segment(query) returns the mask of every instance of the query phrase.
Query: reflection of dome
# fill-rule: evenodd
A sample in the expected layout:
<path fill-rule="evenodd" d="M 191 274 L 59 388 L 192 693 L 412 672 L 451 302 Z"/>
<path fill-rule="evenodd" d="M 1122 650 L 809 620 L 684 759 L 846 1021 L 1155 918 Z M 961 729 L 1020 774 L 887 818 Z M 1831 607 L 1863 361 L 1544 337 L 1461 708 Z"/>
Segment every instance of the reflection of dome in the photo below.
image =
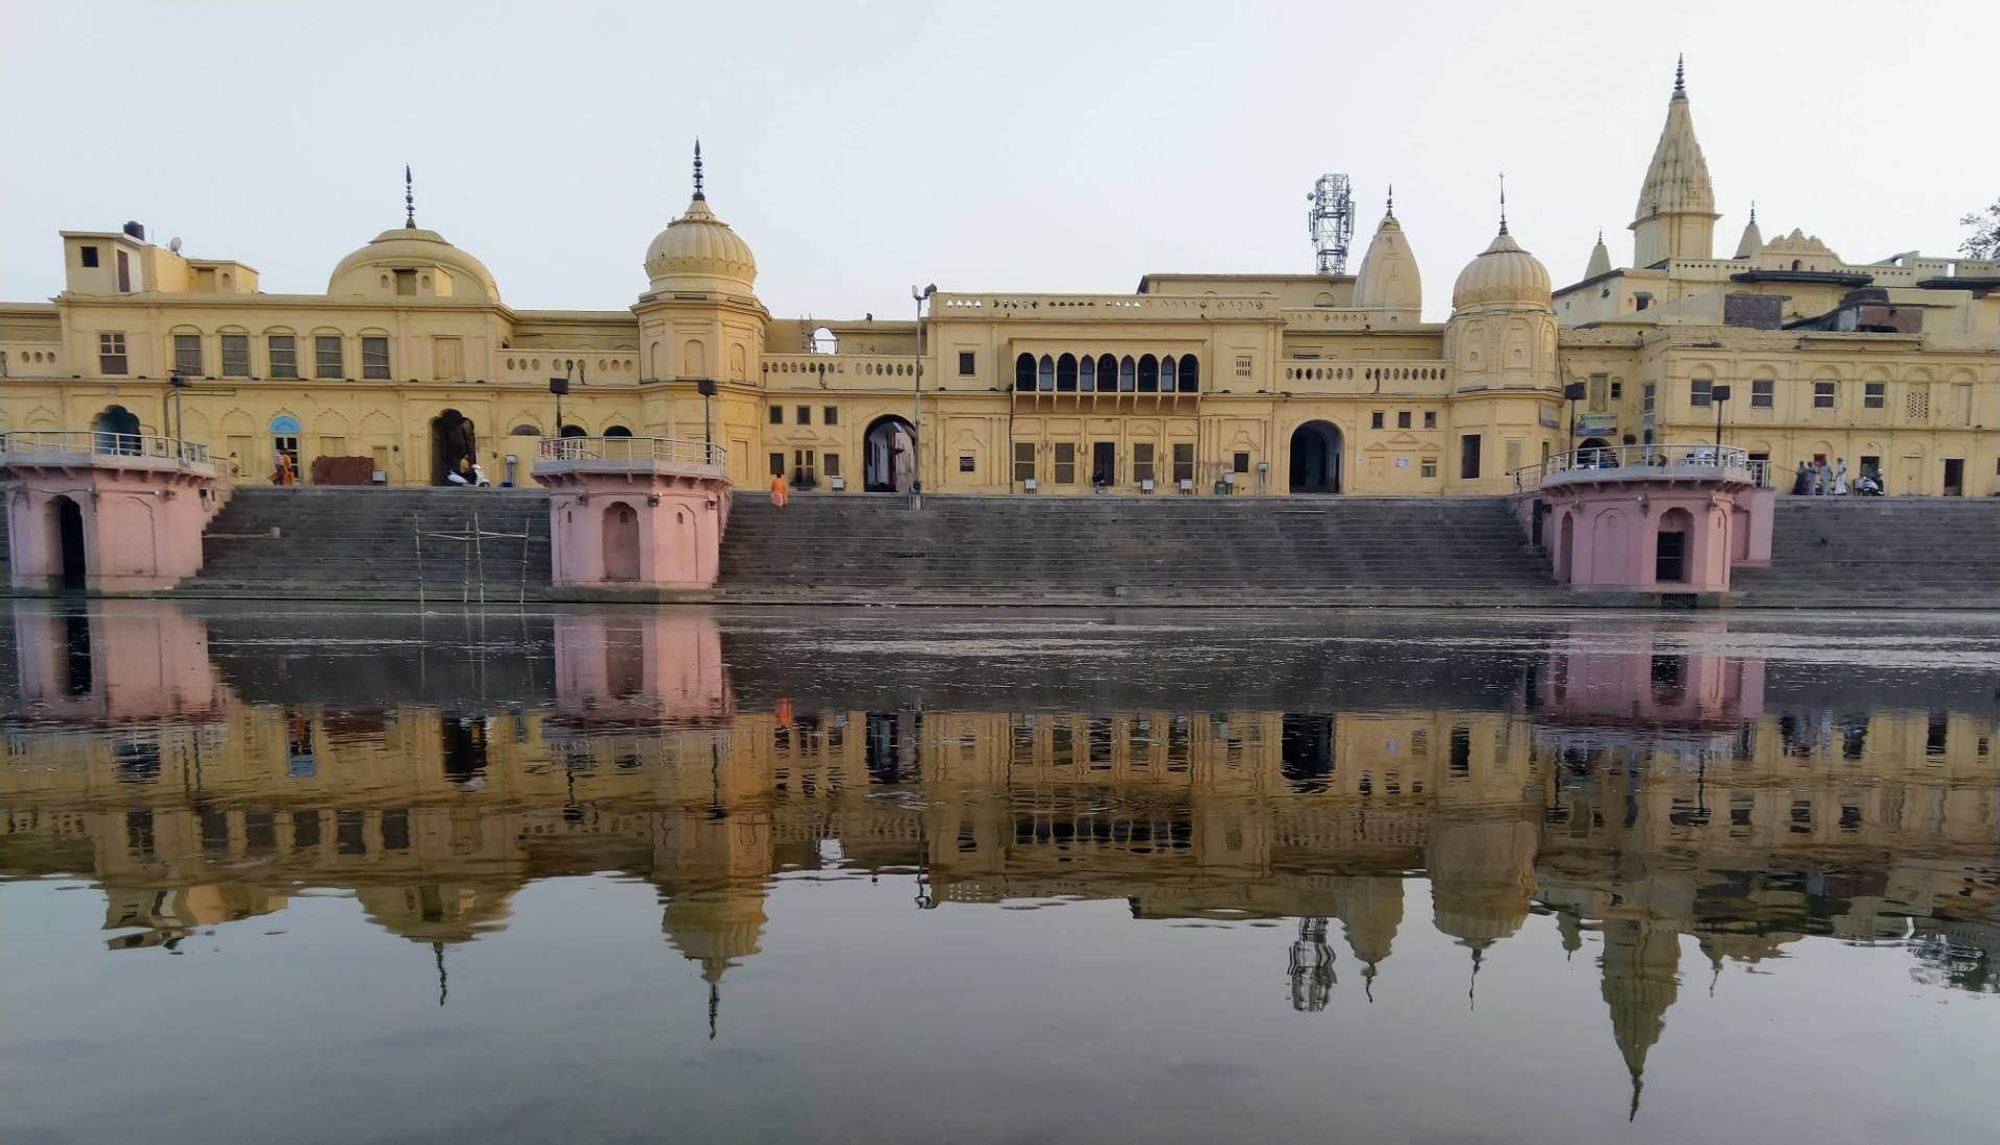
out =
<path fill-rule="evenodd" d="M 681 290 L 750 293 L 756 278 L 756 263 L 748 244 L 710 210 L 701 186 L 700 152 L 698 143 L 695 154 L 695 191 L 686 213 L 672 221 L 649 245 L 644 265 L 654 292 Z"/>
<path fill-rule="evenodd" d="M 438 297 L 498 301 L 501 294 L 492 275 L 478 259 L 448 242 L 437 232 L 415 227 L 413 223 L 384 232 L 340 261 L 331 275 L 327 293 L 333 295 L 385 293 L 380 274 L 398 269 L 443 272 L 429 293 Z M 388 284 L 386 293 L 396 293 L 394 280 Z"/>
<path fill-rule="evenodd" d="M 1442 822 L 1436 827 L 1426 855 L 1432 885 L 1434 924 L 1440 932 L 1479 949 L 1516 932 L 1526 919 L 1534 881 L 1533 866 L 1536 847 L 1535 828 L 1525 822 L 1489 821 L 1481 822 Z"/>
<path fill-rule="evenodd" d="M 1493 242 L 1460 273 L 1454 287 L 1452 305 L 1454 310 L 1483 305 L 1528 306 L 1544 309 L 1550 308 L 1551 282 L 1548 272 L 1535 257 L 1520 247 L 1507 231 L 1504 222 Z"/>
<path fill-rule="evenodd" d="M 766 921 L 762 887 L 749 886 L 692 891 L 672 896 L 663 913 L 662 929 L 670 944 L 686 958 L 703 963 L 703 978 L 715 983 L 730 965 L 759 952 L 762 929 Z"/>
<path fill-rule="evenodd" d="M 388 931 L 417 942 L 434 943 L 460 943 L 503 928 L 511 914 L 511 892 L 497 888 L 457 883 L 431 883 L 402 886 L 371 886 L 358 889 L 355 896 L 370 920 Z"/>

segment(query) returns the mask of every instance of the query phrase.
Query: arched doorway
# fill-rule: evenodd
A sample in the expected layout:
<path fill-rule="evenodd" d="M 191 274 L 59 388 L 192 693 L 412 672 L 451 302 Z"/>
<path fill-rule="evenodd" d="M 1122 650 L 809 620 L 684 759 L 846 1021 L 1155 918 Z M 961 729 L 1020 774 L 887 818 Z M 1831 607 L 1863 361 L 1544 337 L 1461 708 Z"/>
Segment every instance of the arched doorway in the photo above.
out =
<path fill-rule="evenodd" d="M 614 581 L 637 581 L 640 575 L 640 541 L 638 515 L 632 506 L 623 502 L 618 502 L 606 507 L 602 531 L 602 551 L 605 580 Z"/>
<path fill-rule="evenodd" d="M 459 469 L 462 461 L 467 472 L 476 461 L 476 434 L 473 422 L 455 409 L 445 409 L 431 423 L 432 485 L 448 485 L 447 475 Z"/>
<path fill-rule="evenodd" d="M 133 455 L 139 452 L 140 423 L 138 417 L 121 405 L 113 405 L 106 408 L 92 423 L 95 439 L 95 452 Z"/>
<path fill-rule="evenodd" d="M 1295 493 L 1337 493 L 1341 491 L 1342 439 L 1339 429 L 1326 421 L 1312 421 L 1299 426 L 1292 434 L 1290 448 L 1290 492 Z"/>
<path fill-rule="evenodd" d="M 1655 582 L 1663 584 L 1684 583 L 1688 580 L 1690 548 L 1694 523 L 1692 515 L 1687 510 L 1676 508 L 1661 516 L 1656 542 Z"/>
<path fill-rule="evenodd" d="M 910 422 L 898 416 L 887 414 L 871 423 L 865 435 L 864 492 L 909 492 L 915 480 L 915 434 Z"/>
<path fill-rule="evenodd" d="M 76 501 L 67 496 L 56 496 L 50 503 L 54 518 L 54 528 L 60 560 L 61 587 L 68 591 L 80 591 L 86 587 L 87 567 L 87 556 L 81 508 Z"/>
<path fill-rule="evenodd" d="M 1604 454 L 1611 449 L 1610 443 L 1601 437 L 1590 437 L 1583 440 L 1577 447 L 1579 465 L 1586 467 L 1596 467 L 1605 460 Z"/>
<path fill-rule="evenodd" d="M 1575 513 L 1564 513 L 1561 523 L 1560 531 L 1558 566 L 1556 572 L 1558 581 L 1565 583 L 1571 582 L 1574 578 L 1575 544 Z"/>
<path fill-rule="evenodd" d="M 630 429 L 621 425 L 611 425 L 604 429 L 602 436 L 609 438 L 614 437 L 630 438 L 634 435 Z"/>

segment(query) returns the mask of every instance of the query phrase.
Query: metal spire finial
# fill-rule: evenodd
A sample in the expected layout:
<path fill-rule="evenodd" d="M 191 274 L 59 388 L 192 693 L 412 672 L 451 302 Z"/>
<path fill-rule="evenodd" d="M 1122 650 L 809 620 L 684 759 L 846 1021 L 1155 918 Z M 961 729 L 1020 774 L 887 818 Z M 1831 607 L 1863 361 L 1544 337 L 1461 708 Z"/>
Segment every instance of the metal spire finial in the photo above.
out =
<path fill-rule="evenodd" d="M 700 144 L 697 137 L 694 147 L 693 170 L 693 199 L 699 201 L 705 201 L 705 194 L 703 188 L 703 167 Z"/>
<path fill-rule="evenodd" d="M 1389 183 L 1387 189 L 1387 200 L 1386 213 L 1387 217 L 1394 218 L 1394 208 L 1393 183 Z"/>
<path fill-rule="evenodd" d="M 405 170 L 405 183 L 406 229 L 416 229 L 414 218 L 413 178 L 410 166 L 406 163 Z"/>
<path fill-rule="evenodd" d="M 1754 199 L 1750 202 L 1749 221 L 1753 226 L 1756 222 L 1756 204 Z"/>
<path fill-rule="evenodd" d="M 1684 53 L 1677 55 L 1674 92 L 1679 93 L 1684 93 Z"/>
<path fill-rule="evenodd" d="M 1505 179 L 1504 171 L 1499 174 L 1499 196 L 1500 210 L 1499 233 L 1503 235 L 1508 234 L 1508 228 L 1506 216 Z"/>

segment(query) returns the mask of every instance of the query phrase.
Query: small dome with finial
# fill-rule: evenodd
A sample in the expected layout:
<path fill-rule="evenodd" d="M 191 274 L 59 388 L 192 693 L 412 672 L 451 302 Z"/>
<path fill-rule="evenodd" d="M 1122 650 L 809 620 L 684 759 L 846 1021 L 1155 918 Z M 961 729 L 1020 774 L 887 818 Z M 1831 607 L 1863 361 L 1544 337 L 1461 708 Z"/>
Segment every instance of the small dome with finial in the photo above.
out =
<path fill-rule="evenodd" d="M 751 293 L 756 275 L 756 263 L 748 244 L 710 210 L 705 197 L 700 146 L 697 140 L 694 155 L 694 190 L 685 214 L 673 220 L 649 245 L 644 264 L 652 292 L 686 291 Z"/>
<path fill-rule="evenodd" d="M 414 271 L 420 280 L 415 293 L 428 297 L 499 301 L 500 292 L 490 271 L 475 257 L 448 242 L 439 232 L 418 227 L 414 218 L 413 180 L 409 166 L 405 165 L 405 224 L 385 231 L 341 260 L 329 277 L 328 295 L 362 295 L 406 293 L 395 271 Z"/>
<path fill-rule="evenodd" d="M 1475 306 L 1528 306 L 1548 309 L 1551 305 L 1551 279 L 1545 267 L 1531 254 L 1522 248 L 1508 232 L 1503 181 L 1501 195 L 1501 212 L 1498 233 L 1488 248 L 1463 269 L 1454 284 L 1452 304 L 1454 311 Z"/>

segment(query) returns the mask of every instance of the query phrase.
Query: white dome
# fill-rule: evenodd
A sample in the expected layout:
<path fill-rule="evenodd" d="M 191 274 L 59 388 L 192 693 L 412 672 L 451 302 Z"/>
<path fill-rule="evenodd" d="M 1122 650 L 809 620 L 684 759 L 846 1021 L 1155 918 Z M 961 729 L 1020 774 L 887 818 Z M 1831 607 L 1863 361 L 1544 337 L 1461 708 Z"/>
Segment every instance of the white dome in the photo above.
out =
<path fill-rule="evenodd" d="M 1504 225 L 1489 247 L 1464 268 L 1454 284 L 1452 304 L 1454 310 L 1486 305 L 1537 307 L 1545 310 L 1551 308 L 1551 279 L 1545 267 L 1533 256 L 1518 245 L 1505 229 Z"/>
<path fill-rule="evenodd" d="M 751 293 L 756 275 L 756 263 L 748 244 L 710 210 L 704 197 L 698 191 L 685 213 L 671 222 L 649 245 L 644 263 L 652 291 L 712 291 L 730 293 Z"/>

